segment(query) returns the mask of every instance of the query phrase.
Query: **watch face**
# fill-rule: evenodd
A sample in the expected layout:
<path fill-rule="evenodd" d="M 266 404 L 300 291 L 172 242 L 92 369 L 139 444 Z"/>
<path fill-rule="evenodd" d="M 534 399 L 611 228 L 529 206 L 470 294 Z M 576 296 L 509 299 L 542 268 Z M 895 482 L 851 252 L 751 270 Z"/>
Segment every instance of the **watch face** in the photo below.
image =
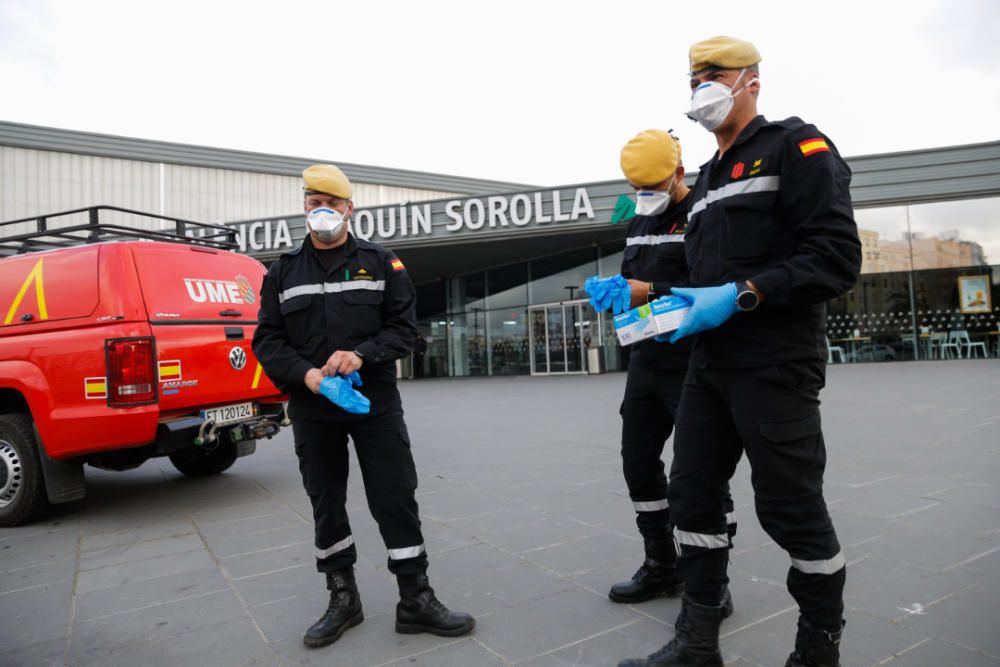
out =
<path fill-rule="evenodd" d="M 758 303 L 757 295 L 753 292 L 748 290 L 739 294 L 737 298 L 737 305 L 741 310 L 748 311 L 754 309 Z"/>

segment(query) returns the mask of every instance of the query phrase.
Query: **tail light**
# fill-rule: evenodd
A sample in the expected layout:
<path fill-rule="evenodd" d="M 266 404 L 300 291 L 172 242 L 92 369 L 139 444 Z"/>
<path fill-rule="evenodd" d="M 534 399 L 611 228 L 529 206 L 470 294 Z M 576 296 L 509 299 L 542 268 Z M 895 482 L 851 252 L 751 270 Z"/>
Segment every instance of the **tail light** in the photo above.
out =
<path fill-rule="evenodd" d="M 109 339 L 105 341 L 107 377 L 107 399 L 110 407 L 129 407 L 157 402 L 157 385 L 155 343 L 153 337 L 134 337 L 130 338 Z"/>

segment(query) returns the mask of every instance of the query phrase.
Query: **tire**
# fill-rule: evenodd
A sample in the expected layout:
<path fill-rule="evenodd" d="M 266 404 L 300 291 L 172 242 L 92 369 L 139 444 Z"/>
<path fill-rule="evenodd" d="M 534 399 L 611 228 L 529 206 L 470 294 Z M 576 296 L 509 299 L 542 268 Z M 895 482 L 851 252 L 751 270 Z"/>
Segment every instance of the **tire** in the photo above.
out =
<path fill-rule="evenodd" d="M 37 518 L 48 506 L 39 452 L 31 418 L 25 414 L 2 414 L 0 418 L 0 526 L 18 526 Z"/>
<path fill-rule="evenodd" d="M 189 477 L 203 477 L 219 474 L 231 467 L 237 458 L 237 450 L 234 443 L 225 443 L 209 450 L 202 446 L 192 446 L 175 452 L 169 455 L 170 460 L 177 470 Z"/>

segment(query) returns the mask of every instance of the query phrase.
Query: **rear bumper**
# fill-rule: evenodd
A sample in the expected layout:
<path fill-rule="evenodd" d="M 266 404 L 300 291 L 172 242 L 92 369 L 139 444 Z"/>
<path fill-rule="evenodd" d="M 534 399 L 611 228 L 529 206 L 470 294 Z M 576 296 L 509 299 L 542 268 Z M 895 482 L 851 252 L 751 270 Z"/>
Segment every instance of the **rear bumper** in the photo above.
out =
<path fill-rule="evenodd" d="M 226 438 L 237 443 L 246 441 L 269 438 L 277 434 L 281 427 L 289 424 L 285 403 L 257 403 L 257 414 L 252 418 L 244 421 L 218 426 L 195 414 L 160 420 L 153 449 L 158 454 L 167 454 L 194 445 L 202 445 L 214 443 L 220 438 Z"/>

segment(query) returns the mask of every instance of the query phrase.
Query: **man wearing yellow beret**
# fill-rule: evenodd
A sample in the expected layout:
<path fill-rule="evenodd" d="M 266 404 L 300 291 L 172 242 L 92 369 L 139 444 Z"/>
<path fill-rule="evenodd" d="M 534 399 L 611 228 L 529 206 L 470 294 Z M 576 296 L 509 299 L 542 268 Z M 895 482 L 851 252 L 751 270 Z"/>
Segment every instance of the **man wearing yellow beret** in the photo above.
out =
<path fill-rule="evenodd" d="M 676 572 L 676 551 L 671 529 L 666 477 L 661 457 L 665 443 L 672 431 L 691 348 L 689 340 L 671 346 L 649 340 L 633 344 L 629 358 L 626 387 L 620 410 L 622 421 L 621 449 L 624 475 L 636 515 L 636 524 L 643 539 L 645 560 L 630 580 L 612 585 L 608 595 L 612 601 L 631 604 L 665 596 L 678 596 L 684 588 Z M 688 285 L 689 275 L 684 250 L 684 235 L 687 225 L 689 187 L 685 184 L 680 142 L 669 131 L 650 129 L 637 134 L 620 150 L 620 168 L 635 193 L 637 215 L 629 221 L 620 275 L 629 280 L 632 307 L 668 294 L 672 287 Z M 726 592 L 724 615 L 730 615 L 733 606 Z"/>
<path fill-rule="evenodd" d="M 304 633 L 305 646 L 320 647 L 334 642 L 348 629 L 365 620 L 353 570 L 357 552 L 345 508 L 348 467 L 348 437 L 354 442 L 370 508 L 388 551 L 388 568 L 397 578 L 401 598 L 396 610 L 396 632 L 458 636 L 470 632 L 476 624 L 471 615 L 449 611 L 437 598 L 426 577 L 427 557 L 415 496 L 417 477 L 396 382 L 395 360 L 411 353 L 416 333 L 415 290 L 402 262 L 388 249 L 352 236 L 347 223 L 353 211 L 351 182 L 336 165 L 314 165 L 304 170 L 304 203 L 308 232 L 301 246 L 282 255 L 268 270 L 262 288 L 259 321 L 253 340 L 253 350 L 268 376 L 290 396 L 289 409 L 303 484 L 313 506 L 317 570 L 325 574 L 330 600 L 325 614 Z"/>
<path fill-rule="evenodd" d="M 678 570 L 686 586 L 674 639 L 647 659 L 623 661 L 619 667 L 722 667 L 718 633 L 723 612 L 718 600 L 727 586 L 728 540 L 724 505 L 726 485 L 744 451 L 751 466 L 756 511 L 762 527 L 791 558 L 786 585 L 800 608 L 797 639 L 785 667 L 838 667 L 846 562 L 821 493 L 826 455 L 820 424 L 819 393 L 825 382 L 825 302 L 846 292 L 858 278 L 862 255 L 849 193 L 850 171 L 830 139 L 797 117 L 771 123 L 757 112 L 760 54 L 750 42 L 719 36 L 692 45 L 690 52 L 691 105 L 687 115 L 715 135 L 719 151 L 701 168 L 692 192 L 685 246 L 693 287 L 672 289 L 694 303 L 671 342 L 693 337 L 694 345 L 677 416 L 668 497 L 679 547 Z"/>

